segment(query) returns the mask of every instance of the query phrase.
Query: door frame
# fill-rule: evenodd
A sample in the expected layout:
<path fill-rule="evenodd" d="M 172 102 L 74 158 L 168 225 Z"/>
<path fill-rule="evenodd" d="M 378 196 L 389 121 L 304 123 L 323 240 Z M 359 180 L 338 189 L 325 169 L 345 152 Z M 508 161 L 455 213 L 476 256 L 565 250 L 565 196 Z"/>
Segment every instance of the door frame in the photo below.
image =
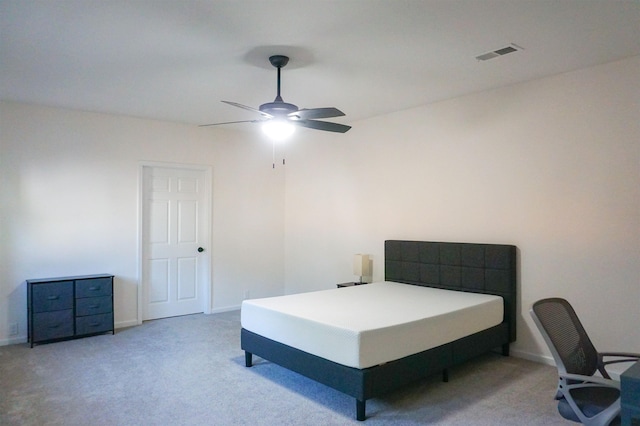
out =
<path fill-rule="evenodd" d="M 140 161 L 138 168 L 138 191 L 137 258 L 137 324 L 141 325 L 143 321 L 143 294 L 144 272 L 144 242 L 143 238 L 144 224 L 144 172 L 146 168 L 169 168 L 200 171 L 204 173 L 205 208 L 206 216 L 204 226 L 205 239 L 202 243 L 206 248 L 205 255 L 201 257 L 205 263 L 205 282 L 203 288 L 203 312 L 210 315 L 212 311 L 212 291 L 213 287 L 212 274 L 212 252 L 211 248 L 212 238 L 212 216 L 213 208 L 212 167 L 208 165 L 189 164 L 147 161 Z"/>

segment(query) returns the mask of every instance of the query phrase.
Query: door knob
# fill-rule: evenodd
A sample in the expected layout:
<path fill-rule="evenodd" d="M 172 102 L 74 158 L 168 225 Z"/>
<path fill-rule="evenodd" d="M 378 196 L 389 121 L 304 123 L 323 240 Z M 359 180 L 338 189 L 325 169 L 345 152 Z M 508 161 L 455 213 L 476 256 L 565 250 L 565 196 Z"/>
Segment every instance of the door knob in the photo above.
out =
<path fill-rule="evenodd" d="M 200 252 L 200 253 L 204 251 L 204 248 L 202 247 L 198 247 L 197 251 Z"/>

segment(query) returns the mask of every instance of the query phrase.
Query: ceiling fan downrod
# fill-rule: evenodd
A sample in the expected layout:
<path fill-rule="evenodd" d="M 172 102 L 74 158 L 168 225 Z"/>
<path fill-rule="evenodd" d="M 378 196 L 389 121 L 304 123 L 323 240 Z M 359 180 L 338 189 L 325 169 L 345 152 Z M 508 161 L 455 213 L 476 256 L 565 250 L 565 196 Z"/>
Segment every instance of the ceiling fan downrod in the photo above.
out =
<path fill-rule="evenodd" d="M 289 58 L 283 55 L 274 55 L 269 57 L 269 60 L 272 65 L 277 68 L 277 95 L 274 102 L 283 102 L 281 95 L 281 68 L 287 65 Z"/>
<path fill-rule="evenodd" d="M 269 60 L 272 65 L 277 68 L 277 96 L 273 102 L 263 104 L 258 108 L 261 112 L 269 114 L 275 117 L 283 117 L 290 113 L 298 111 L 298 107 L 296 105 L 284 102 L 281 96 L 281 68 L 285 66 L 289 61 L 289 57 L 282 55 L 274 55 L 269 57 Z"/>

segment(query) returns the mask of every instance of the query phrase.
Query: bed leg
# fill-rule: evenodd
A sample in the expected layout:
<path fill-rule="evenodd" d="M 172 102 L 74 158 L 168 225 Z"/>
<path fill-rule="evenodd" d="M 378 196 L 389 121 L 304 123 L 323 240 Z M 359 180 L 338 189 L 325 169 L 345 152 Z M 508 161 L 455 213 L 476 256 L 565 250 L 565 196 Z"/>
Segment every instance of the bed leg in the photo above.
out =
<path fill-rule="evenodd" d="M 245 351 L 245 366 L 247 367 L 251 367 L 252 365 L 252 353 Z"/>
<path fill-rule="evenodd" d="M 505 356 L 509 356 L 510 350 L 510 346 L 507 342 L 507 344 L 502 345 L 502 355 Z"/>
<path fill-rule="evenodd" d="M 358 421 L 364 421 L 366 418 L 366 413 L 365 415 L 366 407 L 366 400 L 360 400 L 356 399 L 356 417 Z"/>
<path fill-rule="evenodd" d="M 449 380 L 449 373 L 448 369 L 443 369 L 442 374 L 442 381 L 444 382 L 448 382 Z"/>

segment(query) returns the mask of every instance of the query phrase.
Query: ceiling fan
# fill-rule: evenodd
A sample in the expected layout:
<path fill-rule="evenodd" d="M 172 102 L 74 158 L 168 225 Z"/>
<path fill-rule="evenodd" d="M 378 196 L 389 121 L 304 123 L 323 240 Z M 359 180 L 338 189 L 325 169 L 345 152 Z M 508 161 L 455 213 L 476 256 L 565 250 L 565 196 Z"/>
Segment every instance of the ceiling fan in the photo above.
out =
<path fill-rule="evenodd" d="M 351 127 L 346 125 L 330 122 L 316 120 L 320 119 L 344 116 L 345 114 L 337 108 L 332 107 L 305 109 L 299 109 L 296 105 L 284 102 L 281 96 L 281 69 L 288 64 L 289 57 L 282 55 L 274 55 L 269 57 L 270 64 L 277 68 L 277 95 L 274 101 L 260 105 L 258 109 L 252 107 L 229 101 L 221 101 L 224 103 L 260 114 L 261 118 L 252 120 L 246 120 L 225 122 L 201 125 L 200 127 L 229 124 L 248 122 L 255 123 L 264 123 L 265 125 L 282 126 L 289 127 L 290 131 L 289 134 L 293 132 L 293 125 L 313 129 L 341 133 L 347 132 Z"/>

